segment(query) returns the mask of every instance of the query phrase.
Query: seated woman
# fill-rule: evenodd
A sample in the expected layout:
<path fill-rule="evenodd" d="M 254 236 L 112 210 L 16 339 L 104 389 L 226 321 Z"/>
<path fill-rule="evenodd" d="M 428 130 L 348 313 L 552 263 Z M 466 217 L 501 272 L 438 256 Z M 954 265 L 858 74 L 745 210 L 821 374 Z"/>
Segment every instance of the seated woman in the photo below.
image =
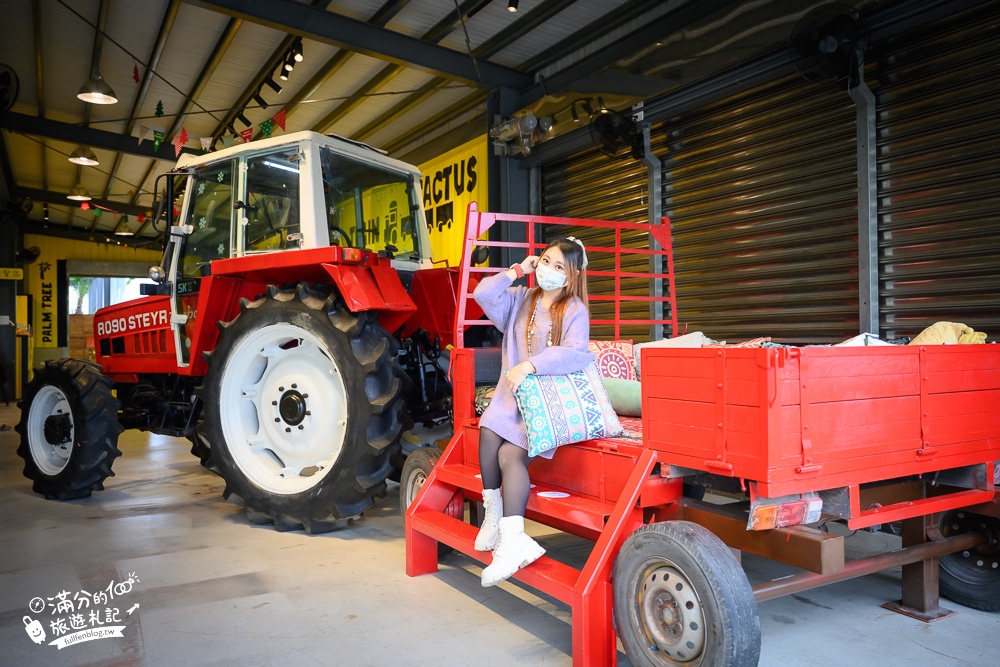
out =
<path fill-rule="evenodd" d="M 586 282 L 587 257 L 582 242 L 572 237 L 552 241 L 539 257 L 530 256 L 506 271 L 482 281 L 475 290 L 474 297 L 491 321 L 504 333 L 501 377 L 492 400 L 480 419 L 479 456 L 482 476 L 485 517 L 474 547 L 480 551 L 493 550 L 493 562 L 482 572 L 482 586 L 493 586 L 543 555 L 545 550 L 524 532 L 524 516 L 530 490 L 528 436 L 513 393 L 527 375 L 565 374 L 581 370 L 595 358 L 588 348 L 590 321 Z M 511 286 L 516 279 L 535 272 L 537 287 Z M 551 459 L 555 449 L 540 454 Z"/>

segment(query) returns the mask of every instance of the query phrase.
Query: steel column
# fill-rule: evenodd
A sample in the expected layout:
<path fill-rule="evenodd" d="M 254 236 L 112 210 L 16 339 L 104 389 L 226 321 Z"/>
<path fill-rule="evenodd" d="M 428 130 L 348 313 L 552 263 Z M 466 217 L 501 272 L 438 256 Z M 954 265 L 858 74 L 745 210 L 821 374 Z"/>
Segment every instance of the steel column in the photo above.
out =
<path fill-rule="evenodd" d="M 642 126 L 643 146 L 643 161 L 647 166 L 648 224 L 660 224 L 662 217 L 662 163 L 653 153 L 650 141 L 650 127 L 647 123 Z M 651 309 L 650 319 L 657 320 L 664 320 L 664 302 L 659 298 L 663 296 L 663 279 L 652 280 L 650 285 Z M 663 274 L 663 256 L 659 254 L 650 256 L 649 265 L 649 272 L 657 274 Z M 650 340 L 659 340 L 664 337 L 663 324 L 657 323 L 650 326 Z M 651 234 L 649 238 L 649 249 L 660 250 L 659 244 Z M 676 336 L 677 332 L 672 330 L 671 335 Z"/>
<path fill-rule="evenodd" d="M 874 96 L 864 80 L 864 64 L 859 58 L 858 69 L 858 85 L 850 89 L 850 95 L 856 105 L 857 131 L 857 192 L 858 214 L 859 309 L 860 333 L 879 333 L 878 260 L 878 237 L 876 138 L 876 102 Z"/>

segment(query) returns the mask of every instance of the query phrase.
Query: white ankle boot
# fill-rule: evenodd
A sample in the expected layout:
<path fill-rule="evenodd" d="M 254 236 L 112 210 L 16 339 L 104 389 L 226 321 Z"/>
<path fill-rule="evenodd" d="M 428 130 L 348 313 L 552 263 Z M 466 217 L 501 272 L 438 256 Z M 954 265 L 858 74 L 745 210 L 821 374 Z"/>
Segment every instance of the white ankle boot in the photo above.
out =
<path fill-rule="evenodd" d="M 483 494 L 484 516 L 480 530 L 475 541 L 475 551 L 493 551 L 497 544 L 499 533 L 499 522 L 502 517 L 502 502 L 500 489 L 484 489 Z"/>
<path fill-rule="evenodd" d="M 499 539 L 493 554 L 492 563 L 483 570 L 481 582 L 483 587 L 493 586 L 511 576 L 519 569 L 526 566 L 543 555 L 545 551 L 536 541 L 524 533 L 524 519 L 520 515 L 500 518 L 499 525 Z"/>

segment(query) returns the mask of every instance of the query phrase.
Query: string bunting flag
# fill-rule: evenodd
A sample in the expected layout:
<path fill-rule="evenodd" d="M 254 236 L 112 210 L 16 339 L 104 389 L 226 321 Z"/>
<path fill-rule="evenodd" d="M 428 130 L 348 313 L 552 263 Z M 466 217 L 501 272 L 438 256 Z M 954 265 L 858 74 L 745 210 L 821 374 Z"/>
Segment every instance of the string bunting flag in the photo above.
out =
<path fill-rule="evenodd" d="M 184 145 L 188 140 L 188 135 L 185 128 L 182 127 L 180 131 L 173 139 L 173 143 L 175 150 L 175 157 L 178 157 Z"/>

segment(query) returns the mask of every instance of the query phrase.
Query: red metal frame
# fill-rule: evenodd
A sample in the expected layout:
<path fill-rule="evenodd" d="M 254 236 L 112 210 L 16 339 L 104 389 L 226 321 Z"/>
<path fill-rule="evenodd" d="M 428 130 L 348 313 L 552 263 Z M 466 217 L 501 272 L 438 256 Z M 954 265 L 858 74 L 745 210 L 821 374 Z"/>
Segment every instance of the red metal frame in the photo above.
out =
<path fill-rule="evenodd" d="M 1000 346 L 929 346 L 916 348 L 646 349 L 642 359 L 642 442 L 616 437 L 562 447 L 554 461 L 534 461 L 530 472 L 536 487 L 528 502 L 526 517 L 596 542 L 587 564 L 579 571 L 545 556 L 513 576 L 572 607 L 573 665 L 615 664 L 611 564 L 628 535 L 645 523 L 681 515 L 693 519 L 712 511 L 710 505 L 682 502 L 682 478 L 670 476 L 673 465 L 739 479 L 758 498 L 829 489 L 846 489 L 850 528 L 902 520 L 906 527 L 944 510 L 974 506 L 991 515 L 1000 514 L 1000 496 L 993 487 L 993 461 L 1000 458 Z M 624 324 L 667 324 L 678 331 L 669 224 L 652 225 L 478 212 L 474 204 L 469 207 L 451 367 L 454 398 L 455 435 L 405 515 L 407 575 L 414 576 L 437 571 L 437 542 L 442 542 L 485 564 L 492 556 L 473 550 L 477 530 L 447 511 L 458 502 L 481 500 L 478 458 L 478 421 L 474 409 L 476 348 L 463 348 L 465 328 L 487 323 L 469 316 L 470 275 L 500 272 L 503 268 L 468 267 L 473 246 L 522 248 L 531 253 L 543 248 L 536 226 L 597 227 L 614 230 L 616 248 L 587 247 L 588 254 L 614 253 L 616 271 L 624 254 L 664 254 L 668 270 L 662 274 L 626 274 L 603 271 L 606 276 L 636 275 L 669 280 L 670 320 L 621 320 L 621 302 L 639 297 L 602 297 L 615 302 L 614 319 L 591 322 L 612 325 L 616 337 Z M 842 541 L 832 545 L 820 531 L 798 526 L 731 540 L 773 558 L 789 538 L 800 552 L 786 561 L 809 568 L 804 555 L 818 556 L 816 573 L 795 586 L 813 586 L 921 559 L 923 570 L 936 567 L 935 557 L 982 538 L 944 542 L 923 531 L 900 555 L 843 563 Z M 860 485 L 965 466 L 985 467 L 977 486 L 863 508 Z M 935 583 L 904 583 L 903 600 L 921 599 L 915 614 L 928 620 L 941 616 Z M 496 222 L 526 225 L 525 243 L 479 240 Z M 620 248 L 622 231 L 646 230 L 664 250 Z M 721 514 L 703 523 L 731 528 L 738 520 Z M 549 489 L 571 494 L 566 500 L 539 498 L 536 493 Z M 774 595 L 761 589 L 761 600 Z"/>
<path fill-rule="evenodd" d="M 467 327 L 488 324 L 482 320 L 469 317 L 469 309 L 476 306 L 471 301 L 470 276 L 477 274 L 489 274 L 504 271 L 507 267 L 469 267 L 469 258 L 474 247 L 520 248 L 532 255 L 544 249 L 548 243 L 537 240 L 547 238 L 540 230 L 547 228 L 596 228 L 614 231 L 614 246 L 584 246 L 592 265 L 599 256 L 613 256 L 614 270 L 599 270 L 587 268 L 588 278 L 611 277 L 616 281 L 614 295 L 590 295 L 590 302 L 610 301 L 614 303 L 614 317 L 610 319 L 591 319 L 591 325 L 611 325 L 614 329 L 614 338 L 620 338 L 621 325 L 669 325 L 671 334 L 676 335 L 678 325 L 675 295 L 675 283 L 671 233 L 669 219 L 664 217 L 659 224 L 653 224 L 482 212 L 478 210 L 476 202 L 471 202 L 468 207 L 458 294 L 466 297 L 459 299 L 455 338 L 457 347 L 464 347 L 464 332 Z M 620 294 L 621 278 L 664 279 L 668 281 L 669 294 L 661 297 L 643 296 L 624 296 Z M 663 302 L 670 306 L 670 319 L 621 319 L 621 304 L 628 301 Z M 622 258 L 628 256 L 664 257 L 667 265 L 665 273 L 622 271 Z M 497 223 L 504 223 L 509 227 L 524 226 L 526 242 L 494 241 L 481 238 Z M 657 242 L 659 248 L 636 248 L 622 247 L 622 231 L 627 232 L 646 232 Z M 533 276 L 528 276 L 529 284 L 533 284 Z"/>

